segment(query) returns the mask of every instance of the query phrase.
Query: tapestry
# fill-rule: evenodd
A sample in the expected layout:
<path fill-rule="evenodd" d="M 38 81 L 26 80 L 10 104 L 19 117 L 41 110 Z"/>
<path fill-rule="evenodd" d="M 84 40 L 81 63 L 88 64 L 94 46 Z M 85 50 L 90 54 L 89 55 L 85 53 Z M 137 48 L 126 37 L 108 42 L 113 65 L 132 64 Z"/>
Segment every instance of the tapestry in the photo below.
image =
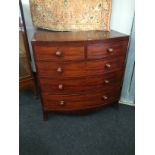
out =
<path fill-rule="evenodd" d="M 57 31 L 79 31 L 96 30 L 100 30 L 109 31 L 110 29 L 110 25 L 111 5 L 111 0 L 30 0 L 30 7 L 33 25 L 36 27 Z"/>

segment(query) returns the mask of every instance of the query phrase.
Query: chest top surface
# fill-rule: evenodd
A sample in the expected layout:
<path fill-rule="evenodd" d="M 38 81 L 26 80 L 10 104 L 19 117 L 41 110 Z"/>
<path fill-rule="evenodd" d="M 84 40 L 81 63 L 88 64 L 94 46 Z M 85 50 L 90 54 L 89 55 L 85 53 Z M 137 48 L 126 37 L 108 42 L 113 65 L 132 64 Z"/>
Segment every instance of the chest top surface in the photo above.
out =
<path fill-rule="evenodd" d="M 93 41 L 110 40 L 121 40 L 128 39 L 129 37 L 128 35 L 111 30 L 111 31 L 108 32 L 104 31 L 89 31 L 71 32 L 57 32 L 41 31 L 37 31 L 34 35 L 32 41 L 33 42 L 67 42 L 86 41 Z"/>

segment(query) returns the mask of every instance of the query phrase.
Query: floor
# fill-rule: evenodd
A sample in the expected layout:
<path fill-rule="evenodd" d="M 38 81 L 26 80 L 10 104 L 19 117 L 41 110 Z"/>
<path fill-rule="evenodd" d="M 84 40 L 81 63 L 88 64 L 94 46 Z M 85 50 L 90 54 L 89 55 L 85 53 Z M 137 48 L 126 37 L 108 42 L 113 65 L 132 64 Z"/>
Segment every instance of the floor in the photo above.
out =
<path fill-rule="evenodd" d="M 49 114 L 49 120 L 45 122 L 42 117 L 41 105 L 40 100 L 35 98 L 30 91 L 25 91 L 20 93 L 19 99 L 20 103 L 20 155 L 134 155 L 135 149 L 135 108 L 130 106 L 124 105 L 120 105 L 119 110 L 115 108 L 110 106 L 102 109 L 95 112 L 90 113 L 86 115 L 72 115 L 52 114 L 54 113 Z"/>

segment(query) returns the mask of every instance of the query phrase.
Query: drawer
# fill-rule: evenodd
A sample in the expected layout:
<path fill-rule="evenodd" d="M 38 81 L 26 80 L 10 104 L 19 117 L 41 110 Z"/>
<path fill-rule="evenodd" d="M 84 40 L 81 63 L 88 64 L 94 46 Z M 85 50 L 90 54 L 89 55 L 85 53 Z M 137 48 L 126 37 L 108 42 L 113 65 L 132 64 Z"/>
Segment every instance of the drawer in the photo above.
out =
<path fill-rule="evenodd" d="M 75 110 L 88 108 L 100 106 L 107 104 L 109 104 L 113 102 L 117 102 L 119 98 L 120 92 L 120 90 L 110 90 L 112 91 L 108 93 L 102 92 L 94 93 L 79 95 L 48 95 L 42 94 L 42 97 L 44 106 L 44 110 L 56 110 L 54 111 L 61 110 Z"/>
<path fill-rule="evenodd" d="M 34 48 L 36 60 L 39 61 L 39 60 L 46 61 L 66 61 L 83 60 L 84 58 L 84 47 L 76 46 L 62 46 L 58 47 L 54 46 L 35 46 Z"/>
<path fill-rule="evenodd" d="M 119 70 L 123 68 L 124 67 L 124 63 L 125 57 L 120 57 L 118 58 L 108 59 L 104 60 L 100 60 L 83 62 L 75 63 L 62 63 L 44 62 L 38 62 L 36 63 L 37 65 L 39 77 L 48 77 L 53 78 L 72 77 L 91 76 L 93 75 L 102 74 Z"/>
<path fill-rule="evenodd" d="M 111 86 L 115 88 L 120 88 L 122 80 L 122 71 L 117 71 L 119 72 L 108 73 L 104 75 L 96 76 L 92 76 L 80 78 L 72 79 L 53 79 L 43 78 L 39 79 L 41 87 L 41 89 L 43 93 L 52 94 L 79 94 L 79 93 L 95 91 L 100 90 L 108 90 Z"/>
<path fill-rule="evenodd" d="M 88 45 L 88 51 L 87 55 L 88 59 L 99 59 L 104 58 L 110 56 L 125 56 L 126 54 L 127 49 L 128 45 L 128 41 L 122 41 L 118 42 L 119 41 L 111 43 L 110 42 L 106 43 L 102 43 L 92 44 Z"/>

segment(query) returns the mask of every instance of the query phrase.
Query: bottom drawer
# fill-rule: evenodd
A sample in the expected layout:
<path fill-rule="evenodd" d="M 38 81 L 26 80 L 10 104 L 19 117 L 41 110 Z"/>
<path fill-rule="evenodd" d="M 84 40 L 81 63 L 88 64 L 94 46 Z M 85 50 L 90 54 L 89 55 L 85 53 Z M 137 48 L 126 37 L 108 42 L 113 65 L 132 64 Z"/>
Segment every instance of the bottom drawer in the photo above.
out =
<path fill-rule="evenodd" d="M 120 90 L 114 90 L 116 91 L 106 92 L 99 92 L 86 94 L 78 95 L 48 95 L 42 94 L 42 95 L 44 110 L 48 111 L 52 110 L 52 111 L 56 110 L 55 111 L 76 110 L 84 109 L 94 107 L 98 107 L 102 105 L 107 104 L 118 101 L 120 93 Z"/>

